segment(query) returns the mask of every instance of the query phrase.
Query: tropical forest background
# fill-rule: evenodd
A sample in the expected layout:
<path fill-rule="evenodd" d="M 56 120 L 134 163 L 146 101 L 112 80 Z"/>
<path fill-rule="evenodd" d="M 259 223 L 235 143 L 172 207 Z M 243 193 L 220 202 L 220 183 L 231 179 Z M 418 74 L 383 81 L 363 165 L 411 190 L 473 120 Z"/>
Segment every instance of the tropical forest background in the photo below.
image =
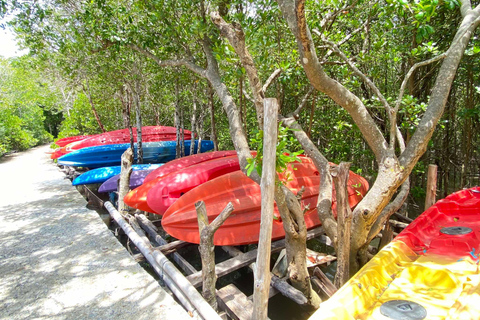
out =
<path fill-rule="evenodd" d="M 299 60 L 296 44 L 277 5 L 274 1 L 148 1 L 0 1 L 3 28 L 10 28 L 16 36 L 19 46 L 28 50 L 28 54 L 10 58 L 0 57 L 0 156 L 50 142 L 55 139 L 74 135 L 93 134 L 126 127 L 125 115 L 129 113 L 133 123 L 137 116 L 133 101 L 139 101 L 142 125 L 180 125 L 189 130 L 195 125 L 197 133 L 205 139 L 211 139 L 214 131 L 220 150 L 233 149 L 227 117 L 218 98 L 206 81 L 181 66 L 161 67 L 158 62 L 130 46 L 133 42 L 157 54 L 181 58 L 177 48 L 182 47 L 201 62 L 203 51 L 195 41 L 206 33 L 211 36 L 214 54 L 219 64 L 222 80 L 234 98 L 249 138 L 254 138 L 257 120 L 246 73 L 232 47 L 218 32 L 202 13 L 212 8 L 227 10 L 230 21 L 240 21 L 248 48 L 257 66 L 260 78 L 265 82 L 275 69 L 282 69 L 266 92 L 266 97 L 277 97 L 284 115 L 294 110 L 302 103 L 306 103 L 298 121 L 328 160 L 335 162 L 350 161 L 353 170 L 372 181 L 376 174 L 375 158 L 349 114 L 327 96 L 312 89 Z M 341 44 L 342 51 L 380 88 L 387 100 L 395 101 L 403 78 L 412 65 L 446 51 L 460 21 L 459 4 L 456 0 L 346 1 L 327 0 L 318 2 L 307 2 L 309 24 L 312 29 L 318 29 L 331 40 Z M 480 42 L 477 32 L 473 37 L 458 69 L 445 110 L 425 153 L 412 171 L 408 211 L 422 211 L 428 164 L 438 164 L 438 198 L 459 189 L 479 184 L 480 162 Z M 408 84 L 399 113 L 400 129 L 408 141 L 425 110 L 438 70 L 438 62 L 415 70 Z M 344 61 L 320 44 L 317 50 L 323 53 L 323 66 L 329 75 L 360 97 L 379 126 L 385 133 L 389 130 L 380 101 Z M 329 13 L 337 14 L 327 25 L 321 25 Z"/>

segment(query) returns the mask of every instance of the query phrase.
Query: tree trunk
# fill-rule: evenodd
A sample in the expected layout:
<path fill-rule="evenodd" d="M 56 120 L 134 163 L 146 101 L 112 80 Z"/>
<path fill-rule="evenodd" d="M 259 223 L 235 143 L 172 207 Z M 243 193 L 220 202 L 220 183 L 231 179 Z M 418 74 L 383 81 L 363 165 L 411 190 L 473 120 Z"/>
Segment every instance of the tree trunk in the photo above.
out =
<path fill-rule="evenodd" d="M 216 127 L 214 109 L 214 97 L 213 95 L 214 93 L 210 84 L 208 84 L 208 100 L 210 113 L 211 131 L 211 140 L 213 141 L 214 147 L 214 151 L 218 151 L 218 143 L 216 131 Z"/>
<path fill-rule="evenodd" d="M 190 146 L 190 150 L 189 154 L 192 155 L 195 153 L 195 148 L 194 137 L 196 128 L 196 124 L 197 118 L 196 120 L 197 104 L 197 86 L 195 81 L 193 92 L 194 92 L 193 99 L 192 113 L 191 124 L 191 129 L 192 137 Z"/>
<path fill-rule="evenodd" d="M 102 131 L 102 132 L 106 132 L 106 131 L 101 121 L 97 111 L 91 95 L 90 90 L 87 79 L 86 81 L 87 89 L 82 85 L 83 90 L 84 94 L 88 97 L 90 105 L 91 105 L 92 111 L 99 127 Z"/>
<path fill-rule="evenodd" d="M 175 116 L 176 138 L 176 158 L 180 158 L 182 156 L 181 153 L 181 133 L 180 131 L 181 123 L 180 119 L 181 111 L 179 85 L 179 81 L 177 77 L 175 85 L 175 94 L 176 98 L 175 105 Z"/>
<path fill-rule="evenodd" d="M 142 122 L 141 111 L 140 92 L 140 88 L 139 81 L 137 78 L 135 81 L 135 90 L 134 95 L 135 107 L 136 107 L 135 111 L 136 117 L 137 139 L 137 163 L 142 164 L 143 162 L 143 158 L 142 137 Z"/>
<path fill-rule="evenodd" d="M 253 303 L 254 301 L 253 319 L 267 319 L 269 293 L 271 276 L 270 271 L 271 243 L 274 206 L 274 198 L 276 170 L 276 147 L 278 131 L 277 122 L 278 105 L 276 99 L 264 99 L 264 112 L 265 116 L 264 121 L 263 151 L 261 189 L 261 219 L 258 252 L 257 251 L 256 271 L 254 274 L 254 292 Z"/>

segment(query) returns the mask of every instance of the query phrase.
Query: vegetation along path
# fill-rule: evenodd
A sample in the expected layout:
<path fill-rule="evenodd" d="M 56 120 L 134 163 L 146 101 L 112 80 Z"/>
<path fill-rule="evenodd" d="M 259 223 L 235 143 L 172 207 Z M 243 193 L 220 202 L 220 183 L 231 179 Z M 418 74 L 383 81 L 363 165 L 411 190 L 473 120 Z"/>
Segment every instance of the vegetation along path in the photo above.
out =
<path fill-rule="evenodd" d="M 0 233 L 0 319 L 190 319 L 188 315 L 158 284 L 155 280 L 136 263 L 103 223 L 96 212 L 85 209 L 85 201 L 47 156 L 48 146 L 43 146 L 21 153 L 8 156 L 0 160 Z"/>

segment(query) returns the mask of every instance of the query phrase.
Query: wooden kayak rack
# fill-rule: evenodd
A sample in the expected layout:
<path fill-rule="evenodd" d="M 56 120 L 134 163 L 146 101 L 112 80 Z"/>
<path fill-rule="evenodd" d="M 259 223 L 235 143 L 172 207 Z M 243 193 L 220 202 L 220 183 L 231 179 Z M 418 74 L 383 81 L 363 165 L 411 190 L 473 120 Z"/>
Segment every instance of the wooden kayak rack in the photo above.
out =
<path fill-rule="evenodd" d="M 184 277 L 193 287 L 198 288 L 202 286 L 202 272 L 198 270 L 184 257 L 176 250 L 186 246 L 199 246 L 179 240 L 175 240 L 169 243 L 161 235 L 161 230 L 157 226 L 159 222 L 152 222 L 144 214 L 134 214 L 133 218 L 140 228 L 134 231 L 138 234 L 143 234 L 142 237 L 150 245 L 152 250 L 169 256 L 181 270 Z M 217 299 L 220 315 L 225 314 L 228 319 L 250 319 L 253 308 L 252 296 L 248 297 L 239 289 L 233 284 L 229 284 L 217 290 Z M 247 267 L 253 269 L 257 254 L 257 249 L 245 252 L 242 251 L 236 247 L 226 246 L 221 247 L 231 258 L 216 264 L 215 268 L 215 272 L 218 278 L 222 277 L 242 268 Z M 306 305 L 307 301 L 303 294 L 299 291 L 291 286 L 287 281 L 271 273 L 272 284 L 271 282 L 270 297 L 280 293 L 300 305 Z M 318 227 L 309 231 L 307 237 L 309 239 L 320 237 L 325 233 L 322 227 Z M 285 248 L 285 239 L 272 242 L 272 253 L 278 252 Z M 111 203 L 106 202 L 106 207 L 116 222 L 118 222 L 113 212 Z M 144 253 L 133 255 L 138 260 L 142 260 Z M 184 304 L 187 310 L 192 313 L 196 312 L 195 308 L 189 310 L 188 305 Z M 158 275 L 164 280 L 165 273 L 161 271 Z M 321 280 L 317 278 L 316 282 L 330 281 L 326 278 Z M 325 263 L 333 261 L 335 259 L 325 259 Z M 124 230 L 131 240 L 131 233 Z M 330 287 L 328 283 L 323 287 Z"/>
<path fill-rule="evenodd" d="M 132 255 L 138 261 L 147 260 L 159 276 L 177 299 L 191 315 L 206 319 L 250 319 L 253 309 L 253 295 L 248 297 L 232 283 L 216 290 L 219 313 L 212 314 L 212 309 L 201 296 L 197 289 L 202 287 L 202 272 L 198 270 L 182 255 L 176 250 L 188 246 L 198 246 L 198 245 L 179 240 L 168 241 L 161 234 L 165 234 L 160 225 L 160 220 L 151 221 L 145 214 L 137 213 L 128 214 L 128 219 L 121 215 L 109 201 L 102 200 L 95 191 L 84 185 L 78 190 L 87 199 L 89 208 L 100 210 L 106 209 L 117 225 L 121 227 L 124 232 L 135 245 L 140 252 Z M 218 279 L 242 268 L 249 267 L 253 272 L 257 255 L 257 248 L 243 253 L 238 247 L 228 246 L 219 247 L 231 257 L 215 265 L 215 272 Z M 271 273 L 271 286 L 269 294 L 270 298 L 279 293 L 301 306 L 306 305 L 307 300 L 301 292 L 293 287 L 283 278 Z M 313 286 L 322 298 L 327 298 L 334 294 L 336 289 L 324 273 L 318 267 L 313 266 L 310 273 Z M 318 227 L 308 231 L 307 240 L 315 238 L 326 246 L 331 246 L 331 241 L 325 234 L 323 227 Z M 272 242 L 271 253 L 277 253 L 285 248 L 285 239 Z M 62 170 L 71 181 L 81 173 L 65 166 Z M 403 222 L 391 221 L 391 227 L 403 229 L 411 219 L 397 219 Z M 328 264 L 337 258 L 330 256 L 326 257 L 316 265 Z M 310 250 L 306 256 L 323 255 Z M 173 264 L 166 268 L 171 259 L 181 270 L 180 272 Z"/>

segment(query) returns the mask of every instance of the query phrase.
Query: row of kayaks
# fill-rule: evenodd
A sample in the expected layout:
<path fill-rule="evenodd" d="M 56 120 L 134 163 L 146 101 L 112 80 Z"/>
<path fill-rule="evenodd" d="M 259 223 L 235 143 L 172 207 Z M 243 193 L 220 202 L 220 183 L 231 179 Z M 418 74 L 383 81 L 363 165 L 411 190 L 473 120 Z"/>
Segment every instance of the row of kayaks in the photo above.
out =
<path fill-rule="evenodd" d="M 383 249 L 327 301 L 323 303 L 312 319 L 480 319 L 480 189 L 472 188 L 457 192 L 438 202 L 423 213 Z M 218 245 L 238 245 L 257 243 L 260 228 L 261 196 L 260 187 L 241 172 L 236 151 L 217 151 L 204 153 L 203 149 L 197 154 L 157 164 L 134 165 L 130 181 L 131 191 L 124 198 L 125 203 L 134 208 L 161 215 L 163 229 L 175 238 L 194 243 L 199 243 L 198 225 L 195 205 L 199 200 L 204 201 L 210 222 L 220 213 L 230 201 L 234 207 L 234 212 L 215 234 L 214 243 Z M 304 186 L 300 204 L 304 210 L 307 228 L 313 228 L 321 224 L 315 209 L 317 201 L 320 175 L 309 157 L 300 157 L 301 161 L 291 163 L 286 170 L 279 175 L 280 181 L 296 193 Z M 72 182 L 76 185 L 95 183 L 101 184 L 98 192 L 116 192 L 120 166 L 108 166 L 94 169 L 82 174 Z M 368 191 L 368 182 L 360 176 L 350 172 L 348 184 L 349 204 L 353 208 Z M 275 207 L 272 234 L 272 239 L 285 237 L 281 217 Z M 106 144 L 99 146 L 88 146 L 78 150 L 93 148 L 110 146 Z M 335 197 L 331 209 L 336 212 Z M 90 137 L 72 143 L 78 143 Z"/>
<path fill-rule="evenodd" d="M 480 189 L 476 187 L 456 192 L 441 200 L 424 212 L 397 236 L 390 244 L 385 247 L 327 301 L 321 304 L 320 309 L 309 319 L 343 319 L 347 320 L 366 319 L 462 319 L 480 319 L 480 272 L 479 268 L 480 238 Z"/>
<path fill-rule="evenodd" d="M 203 141 L 199 153 L 174 160 L 176 141 L 154 141 L 143 143 L 144 148 L 151 144 L 161 144 L 170 146 L 156 152 L 156 159 L 163 159 L 162 163 L 143 165 L 134 165 L 130 180 L 131 192 L 125 196 L 124 200 L 127 205 L 145 211 L 157 214 L 162 216 L 162 225 L 166 232 L 178 239 L 194 243 L 199 242 L 197 217 L 195 203 L 201 200 L 205 202 L 209 219 L 213 220 L 230 201 L 234 206 L 234 212 L 216 233 L 214 239 L 215 245 L 232 245 L 249 244 L 258 242 L 260 225 L 261 199 L 260 186 L 255 183 L 241 171 L 237 155 L 234 150 L 224 151 L 206 152 L 210 147 L 210 141 Z M 65 149 L 72 145 L 83 147 L 59 157 L 58 163 L 70 166 L 79 166 L 93 168 L 74 179 L 73 185 L 100 184 L 98 192 L 116 192 L 121 167 L 109 165 L 115 161 L 119 163 L 121 155 L 130 145 L 126 143 L 114 144 L 105 144 L 109 139 L 94 136 L 81 139 L 67 145 Z M 305 217 L 307 228 L 313 228 L 321 224 L 315 209 L 319 190 L 320 175 L 311 159 L 307 157 L 300 157 L 301 161 L 291 163 L 286 170 L 279 175 L 280 180 L 296 194 L 304 187 L 301 200 L 302 206 L 305 210 Z M 351 172 L 348 185 L 350 207 L 354 207 L 368 190 L 368 182 L 362 177 Z M 272 238 L 277 239 L 285 236 L 282 221 L 277 209 L 275 209 Z M 118 132 L 112 135 L 117 138 L 109 141 L 119 142 Z M 336 203 L 334 198 L 332 209 L 336 213 Z M 144 150 L 144 158 L 150 159 L 148 153 Z M 190 141 L 185 141 L 186 152 Z M 102 141 L 102 145 L 90 145 Z M 129 132 L 123 130 L 124 136 Z M 148 135 L 142 130 L 143 136 Z"/>

